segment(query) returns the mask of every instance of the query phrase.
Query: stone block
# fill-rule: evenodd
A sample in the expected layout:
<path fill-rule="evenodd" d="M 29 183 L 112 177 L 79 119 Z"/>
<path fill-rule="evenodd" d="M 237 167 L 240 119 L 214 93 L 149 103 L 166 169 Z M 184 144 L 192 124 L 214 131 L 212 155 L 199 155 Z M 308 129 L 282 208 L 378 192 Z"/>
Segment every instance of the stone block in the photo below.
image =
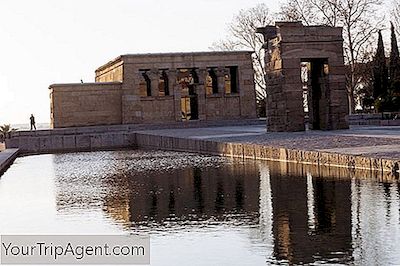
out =
<path fill-rule="evenodd" d="M 63 136 L 57 135 L 52 135 L 51 138 L 51 145 L 52 151 L 62 151 L 63 149 Z"/>
<path fill-rule="evenodd" d="M 76 147 L 77 149 L 88 150 L 91 148 L 91 137 L 88 135 L 76 135 Z"/>
<path fill-rule="evenodd" d="M 254 148 L 255 159 L 260 160 L 264 160 L 265 158 L 265 147 L 261 145 L 255 145 Z"/>
<path fill-rule="evenodd" d="M 371 168 L 374 170 L 381 170 L 382 168 L 382 160 L 378 158 L 371 158 Z"/>
<path fill-rule="evenodd" d="M 53 149 L 52 146 L 51 137 L 49 136 L 45 136 L 43 137 L 39 137 L 39 146 L 40 144 L 39 150 L 42 152 L 51 151 Z"/>
<path fill-rule="evenodd" d="M 327 157 L 328 163 L 331 166 L 338 166 L 339 164 L 339 157 L 338 159 L 339 155 L 338 154 L 330 153 L 325 153 L 323 154 Z"/>
<path fill-rule="evenodd" d="M 19 142 L 19 138 L 12 138 L 10 139 L 6 139 L 5 142 L 5 147 L 8 148 L 18 148 L 20 147 Z"/>
<path fill-rule="evenodd" d="M 313 151 L 302 151 L 302 157 L 305 163 L 313 164 L 318 165 L 319 163 L 319 152 Z"/>
<path fill-rule="evenodd" d="M 113 148 L 114 146 L 114 142 L 113 137 L 114 139 L 114 134 L 106 133 L 105 134 L 101 134 L 101 146 L 105 148 Z"/>
<path fill-rule="evenodd" d="M 268 157 L 273 160 L 286 160 L 286 154 L 285 149 L 277 147 L 270 147 L 268 153 Z"/>
<path fill-rule="evenodd" d="M 302 162 L 302 155 L 301 151 L 289 149 L 287 149 L 286 152 L 287 156 L 287 160 L 291 162 L 294 162 L 298 163 Z"/>
<path fill-rule="evenodd" d="M 102 137 L 99 135 L 91 135 L 90 138 L 90 147 L 93 149 L 99 149 L 103 147 L 102 141 Z"/>
<path fill-rule="evenodd" d="M 202 153 L 203 152 L 204 154 L 204 148 L 206 148 L 210 153 L 211 154 L 215 154 L 216 152 L 214 148 L 213 150 L 209 142 L 210 141 L 204 141 L 196 139 L 190 139 L 190 145 L 192 148 L 194 152 L 198 152 Z"/>
<path fill-rule="evenodd" d="M 63 149 L 66 150 L 72 150 L 76 149 L 76 140 L 74 135 L 64 135 L 63 138 Z"/>
<path fill-rule="evenodd" d="M 185 138 L 176 138 L 177 142 L 177 145 L 173 147 L 175 148 L 179 148 L 177 149 L 184 151 L 186 150 L 193 151 L 191 148 L 192 148 L 189 144 L 190 140 Z"/>
<path fill-rule="evenodd" d="M 360 156 L 355 156 L 355 168 L 358 168 L 371 169 L 371 159 L 369 158 L 364 157 Z"/>
<path fill-rule="evenodd" d="M 347 166 L 352 169 L 356 168 L 355 167 L 355 156 L 349 155 L 347 157 Z"/>
<path fill-rule="evenodd" d="M 253 159 L 255 159 L 255 145 L 251 144 L 243 144 L 243 154 L 244 158 Z"/>
<path fill-rule="evenodd" d="M 137 142 L 136 137 L 137 133 L 123 133 L 124 143 L 126 145 L 129 147 L 130 146 L 138 147 L 139 146 Z"/>
<path fill-rule="evenodd" d="M 222 146 L 223 155 L 226 156 L 232 157 L 233 155 L 233 144 L 231 143 L 223 143 Z"/>
<path fill-rule="evenodd" d="M 338 158 L 339 166 L 344 167 L 349 167 L 349 163 L 350 163 L 349 159 L 349 155 L 343 154 L 339 154 Z"/>
<path fill-rule="evenodd" d="M 112 133 L 113 143 L 114 147 L 126 147 L 126 143 L 125 142 L 123 133 L 114 133 L 113 135 Z"/>
<path fill-rule="evenodd" d="M 210 151 L 215 154 L 221 154 L 220 143 L 213 141 L 207 141 L 207 144 L 206 148 L 209 152 Z"/>
<path fill-rule="evenodd" d="M 242 158 L 244 158 L 243 144 L 237 143 L 232 143 L 232 153 L 233 157 Z"/>
<path fill-rule="evenodd" d="M 175 149 L 177 145 L 179 148 L 179 143 L 178 145 L 179 139 L 171 137 L 162 137 L 161 143 L 160 147 L 168 149 Z"/>
<path fill-rule="evenodd" d="M 385 173 L 386 172 L 392 173 L 395 168 L 395 161 L 388 159 L 383 159 L 381 160 L 382 162 L 382 169 Z"/>
<path fill-rule="evenodd" d="M 31 152 L 35 153 L 40 151 L 40 141 L 38 137 L 33 136 L 29 137 L 28 136 L 26 137 L 20 137 L 20 139 L 19 143 L 20 147 L 19 147 L 22 152 Z"/>

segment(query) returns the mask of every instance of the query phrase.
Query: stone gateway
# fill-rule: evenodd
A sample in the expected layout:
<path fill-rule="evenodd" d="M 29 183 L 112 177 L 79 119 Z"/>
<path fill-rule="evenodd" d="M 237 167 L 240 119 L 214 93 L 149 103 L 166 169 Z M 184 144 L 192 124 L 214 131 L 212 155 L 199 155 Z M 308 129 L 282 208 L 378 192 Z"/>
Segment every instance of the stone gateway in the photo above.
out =
<path fill-rule="evenodd" d="M 346 117 L 348 113 L 348 101 L 345 80 L 345 71 L 343 55 L 343 49 L 342 28 L 323 26 L 303 26 L 301 22 L 276 22 L 274 26 L 268 26 L 258 29 L 258 33 L 263 33 L 265 42 L 264 47 L 266 51 L 265 61 L 267 92 L 267 130 L 271 132 L 279 132 L 302 131 L 308 128 L 318 130 L 331 130 L 348 128 Z"/>

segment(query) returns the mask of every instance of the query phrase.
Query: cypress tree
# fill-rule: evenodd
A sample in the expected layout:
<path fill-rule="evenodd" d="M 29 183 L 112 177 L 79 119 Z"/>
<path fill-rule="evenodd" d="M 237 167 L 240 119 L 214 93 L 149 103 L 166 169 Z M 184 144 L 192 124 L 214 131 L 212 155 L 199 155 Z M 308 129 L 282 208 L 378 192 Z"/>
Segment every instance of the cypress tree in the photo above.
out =
<path fill-rule="evenodd" d="M 394 85 L 395 81 L 400 82 L 400 64 L 399 51 L 396 37 L 394 27 L 392 21 L 391 23 L 391 44 L 390 63 L 390 69 L 389 69 L 391 85 Z"/>
<path fill-rule="evenodd" d="M 385 95 L 387 91 L 388 83 L 388 69 L 386 63 L 386 59 L 384 49 L 383 39 L 382 36 L 381 31 L 379 31 L 377 51 L 375 56 L 374 59 L 374 65 L 373 74 L 374 80 L 373 91 L 373 95 L 374 99 L 378 99 L 378 97 L 381 97 Z"/>

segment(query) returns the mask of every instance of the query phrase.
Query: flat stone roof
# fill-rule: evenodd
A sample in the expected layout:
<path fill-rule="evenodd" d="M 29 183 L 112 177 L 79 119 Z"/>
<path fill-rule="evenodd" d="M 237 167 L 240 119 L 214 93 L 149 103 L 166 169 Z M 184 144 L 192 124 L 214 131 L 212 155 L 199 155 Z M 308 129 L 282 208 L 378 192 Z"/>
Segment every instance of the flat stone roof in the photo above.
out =
<path fill-rule="evenodd" d="M 252 54 L 253 52 L 254 51 L 243 50 L 241 51 L 210 51 L 188 52 L 180 52 L 158 53 L 147 53 L 127 54 L 121 55 L 116 58 L 97 68 L 95 72 L 100 71 L 116 63 L 116 62 L 123 61 L 124 56 L 125 57 L 160 57 L 181 56 L 202 56 L 206 55 L 210 56 L 217 55 L 225 55 L 246 54 Z"/>
<path fill-rule="evenodd" d="M 51 84 L 49 87 L 49 89 L 58 87 L 75 86 L 91 86 L 96 85 L 94 86 L 103 85 L 118 85 L 123 83 L 119 81 L 113 81 L 111 82 L 97 82 L 79 83 L 61 83 Z"/>

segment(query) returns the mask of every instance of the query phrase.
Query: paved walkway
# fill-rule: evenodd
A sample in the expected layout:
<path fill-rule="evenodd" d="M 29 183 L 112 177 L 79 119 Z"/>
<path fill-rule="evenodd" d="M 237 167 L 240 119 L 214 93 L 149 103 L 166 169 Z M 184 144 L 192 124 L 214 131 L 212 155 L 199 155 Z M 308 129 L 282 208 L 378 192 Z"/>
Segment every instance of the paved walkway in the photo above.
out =
<path fill-rule="evenodd" d="M 308 150 L 323 151 L 346 154 L 359 155 L 382 158 L 396 159 L 400 159 L 400 126 L 382 127 L 375 127 L 371 126 L 365 127 L 353 127 L 348 130 L 326 131 L 315 131 L 284 133 L 280 133 L 266 132 L 266 127 L 262 125 L 249 125 L 245 126 L 234 126 L 218 127 L 198 128 L 176 129 L 150 130 L 142 131 L 150 134 L 199 139 L 205 139 L 217 141 L 262 144 L 268 146 L 272 146 L 303 150 Z"/>
<path fill-rule="evenodd" d="M 0 174 L 12 163 L 17 156 L 18 154 L 19 149 L 7 149 L 0 152 Z"/>

